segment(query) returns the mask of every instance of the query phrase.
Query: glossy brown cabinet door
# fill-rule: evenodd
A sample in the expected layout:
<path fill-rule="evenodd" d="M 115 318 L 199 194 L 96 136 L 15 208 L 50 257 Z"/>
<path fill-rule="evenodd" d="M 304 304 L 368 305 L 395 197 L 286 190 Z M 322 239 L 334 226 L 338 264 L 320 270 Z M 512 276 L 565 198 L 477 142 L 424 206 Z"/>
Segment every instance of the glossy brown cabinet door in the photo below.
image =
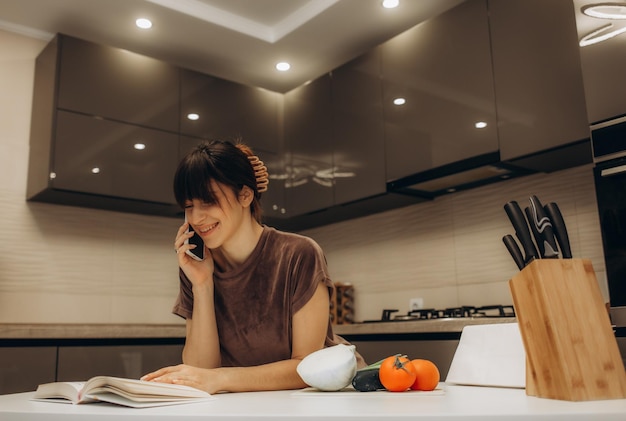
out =
<path fill-rule="evenodd" d="M 255 149 L 260 149 L 273 152 L 279 152 L 281 144 L 279 131 L 281 94 L 254 87 L 247 86 L 189 70 L 181 69 L 181 102 L 180 125 L 182 134 L 207 139 L 222 139 L 233 140 L 240 139 L 245 143 Z"/>
<path fill-rule="evenodd" d="M 589 132 L 575 19 L 574 6 L 571 0 L 488 0 L 489 8 L 493 63 L 499 125 L 500 152 L 502 160 L 509 160 L 588 138 Z"/>
<path fill-rule="evenodd" d="M 385 146 L 382 101 L 382 84 L 380 76 L 381 65 L 379 48 L 374 50 L 332 71 L 332 89 L 333 155 L 334 162 L 333 171 L 335 194 L 335 204 L 337 205 L 384 193 L 386 189 L 385 166 Z"/>
<path fill-rule="evenodd" d="M 103 375 L 131 378 L 139 378 L 145 374 L 163 367 L 180 364 L 183 345 L 114 345 L 108 346 L 102 345 L 100 346 L 60 346 L 58 350 L 58 362 L 57 381 L 84 381 L 94 376 Z"/>
<path fill-rule="evenodd" d="M 382 44 L 383 103 L 385 128 L 387 179 L 389 181 L 498 150 L 498 138 L 486 0 L 470 0 L 436 17 L 422 23 Z M 486 123 L 484 128 L 476 128 L 476 123 Z M 400 99 L 404 100 L 403 104 L 395 105 Z"/>
<path fill-rule="evenodd" d="M 145 201 L 175 204 L 172 189 L 172 182 L 175 169 L 178 162 L 178 134 L 135 126 L 63 111 L 58 111 L 53 158 L 50 177 L 50 184 L 54 189 Z M 143 149 L 136 149 L 137 144 L 143 145 Z"/>
<path fill-rule="evenodd" d="M 60 34 L 59 39 L 60 66 L 57 104 L 58 108 L 100 117 L 174 132 L 178 132 L 179 90 L 179 68 L 161 61 L 124 50 L 96 44 Z"/>
<path fill-rule="evenodd" d="M 4 346 L 0 348 L 0 380 L 0 394 L 16 393 L 34 391 L 39 384 L 53 382 L 55 382 L 57 349 L 55 346 L 48 346 L 34 347 L 20 346 L 14 347 L 8 346 Z"/>
<path fill-rule="evenodd" d="M 284 99 L 284 123 L 287 179 L 285 185 L 286 216 L 290 217 L 327 208 L 334 204 L 333 167 L 333 142 L 331 102 L 331 76 L 327 74 L 309 83 L 286 93 Z"/>

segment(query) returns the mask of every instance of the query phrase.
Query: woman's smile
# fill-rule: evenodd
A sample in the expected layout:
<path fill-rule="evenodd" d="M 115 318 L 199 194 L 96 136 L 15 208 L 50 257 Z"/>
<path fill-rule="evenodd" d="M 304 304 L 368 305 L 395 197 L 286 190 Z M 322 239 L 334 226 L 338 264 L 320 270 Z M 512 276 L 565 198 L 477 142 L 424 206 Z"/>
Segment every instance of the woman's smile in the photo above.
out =
<path fill-rule="evenodd" d="M 206 225 L 201 227 L 199 227 L 197 231 L 199 235 L 203 237 L 208 235 L 212 233 L 217 227 L 219 225 L 219 221 L 215 223 L 210 225 Z"/>

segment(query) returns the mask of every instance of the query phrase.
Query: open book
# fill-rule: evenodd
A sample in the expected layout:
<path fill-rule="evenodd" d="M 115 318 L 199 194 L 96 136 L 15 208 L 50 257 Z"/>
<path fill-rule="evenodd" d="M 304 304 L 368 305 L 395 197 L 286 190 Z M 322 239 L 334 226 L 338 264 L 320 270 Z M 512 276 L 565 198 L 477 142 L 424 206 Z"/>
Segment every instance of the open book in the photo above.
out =
<path fill-rule="evenodd" d="M 96 376 L 85 382 L 60 382 L 48 383 L 39 385 L 32 399 L 39 400 L 79 404 L 97 402 L 107 402 L 137 408 L 160 406 L 194 402 L 211 399 L 211 395 L 206 392 L 188 386 L 151 382 L 139 380 L 105 376 Z"/>

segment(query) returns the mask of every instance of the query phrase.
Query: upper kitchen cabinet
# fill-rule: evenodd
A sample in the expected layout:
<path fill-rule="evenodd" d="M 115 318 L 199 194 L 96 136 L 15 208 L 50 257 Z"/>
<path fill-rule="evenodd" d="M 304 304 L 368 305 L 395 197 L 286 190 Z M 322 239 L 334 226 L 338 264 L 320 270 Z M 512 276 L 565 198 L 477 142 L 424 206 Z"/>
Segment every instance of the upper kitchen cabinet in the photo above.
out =
<path fill-rule="evenodd" d="M 384 124 L 386 148 L 387 181 L 394 180 L 487 154 L 497 154 L 498 142 L 487 8 L 484 0 L 468 0 L 458 6 L 395 37 L 381 45 L 382 59 Z"/>
<path fill-rule="evenodd" d="M 172 189 L 172 182 L 177 163 L 178 147 L 178 135 L 167 132 L 95 118 L 65 111 L 58 111 L 55 135 L 55 145 L 51 167 L 50 188 L 57 190 L 99 195 L 175 205 Z"/>
<path fill-rule="evenodd" d="M 588 44 L 580 47 L 580 51 L 589 123 L 595 123 L 621 116 L 626 115 L 626 85 L 623 80 L 623 76 L 626 72 L 626 34 L 622 33 L 600 42 L 594 42 L 610 32 L 624 27 L 621 21 L 588 16 L 582 12 L 582 7 L 594 3 L 588 0 L 574 0 L 574 3 L 579 40 L 590 37 Z M 598 30 L 602 30 L 593 36 L 592 34 Z M 612 27 L 606 26 L 613 23 Z"/>
<path fill-rule="evenodd" d="M 243 85 L 201 73 L 182 69 L 181 74 L 181 106 L 180 125 L 182 134 L 208 139 L 241 140 L 252 148 L 280 153 L 282 146 L 279 129 L 282 95 L 262 89 Z"/>
<path fill-rule="evenodd" d="M 332 71 L 332 106 L 333 148 L 333 175 L 335 194 L 335 204 L 341 204 L 385 193 L 386 189 L 384 150 L 384 129 L 382 103 L 380 49 L 376 49 Z"/>
<path fill-rule="evenodd" d="M 284 97 L 284 128 L 286 159 L 285 164 L 286 168 L 285 191 L 286 216 L 290 217 L 327 208 L 334 204 L 333 162 L 333 145 L 331 93 L 331 76 L 327 74 L 315 80 L 286 93 Z"/>
<path fill-rule="evenodd" d="M 114 59 L 125 55 L 139 67 L 147 63 L 160 67 L 157 62 L 128 53 L 95 46 L 93 50 L 112 57 L 110 62 L 99 57 L 95 60 L 89 44 L 60 35 L 47 45 L 36 60 L 27 195 L 29 200 L 149 214 L 174 215 L 179 211 L 172 194 L 172 179 L 178 160 L 178 106 L 173 107 L 175 112 L 171 115 L 161 107 L 177 102 L 177 83 L 164 84 L 164 79 L 177 78 L 178 72 L 166 65 L 164 78 L 152 79 L 153 74 L 146 68 L 146 79 L 153 83 L 137 82 L 141 87 L 131 88 L 131 76 L 115 85 L 112 75 L 129 66 L 130 62 Z M 161 89 L 166 89 L 168 93 L 161 93 L 169 99 L 162 102 L 153 94 Z M 93 86 L 103 83 L 106 87 L 90 87 L 89 78 L 82 73 L 91 74 Z M 84 54 L 84 67 L 76 55 Z M 101 72 L 105 82 L 97 79 L 96 72 Z M 134 96 L 146 94 L 141 99 Z M 163 130 L 164 126 L 175 131 Z M 99 67 L 93 63 L 99 60 Z M 124 88 L 129 91 L 122 95 Z"/>
<path fill-rule="evenodd" d="M 591 162 L 588 125 L 574 10 L 572 0 L 488 0 L 495 88 L 497 99 L 498 125 L 501 159 L 524 167 L 547 172 Z M 536 154 L 545 151 L 549 153 Z"/>
<path fill-rule="evenodd" d="M 144 56 L 124 50 L 100 45 L 60 34 L 58 40 L 58 89 L 57 108 L 113 120 L 176 132 L 178 131 L 179 92 L 179 69 L 172 65 Z"/>

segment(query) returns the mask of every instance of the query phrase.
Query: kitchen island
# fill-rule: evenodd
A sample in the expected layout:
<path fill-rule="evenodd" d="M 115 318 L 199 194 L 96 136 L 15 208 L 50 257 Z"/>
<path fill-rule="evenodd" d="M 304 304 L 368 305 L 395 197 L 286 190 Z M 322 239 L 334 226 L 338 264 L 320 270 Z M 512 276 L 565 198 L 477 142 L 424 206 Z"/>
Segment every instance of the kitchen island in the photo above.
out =
<path fill-rule="evenodd" d="M 138 409 L 127 408 L 104 403 L 77 405 L 32 401 L 32 392 L 0 396 L 0 419 L 10 421 L 97 420 L 131 419 L 139 421 L 199 419 L 232 421 L 248 419 L 279 420 L 302 419 L 332 421 L 343 421 L 369 419 L 386 420 L 402 419 L 473 420 L 545 420 L 626 420 L 626 399 L 580 402 L 559 401 L 526 396 L 524 389 L 458 386 L 441 383 L 442 393 L 412 392 L 393 393 L 384 391 L 363 393 L 349 390 L 338 392 L 319 392 L 310 390 L 217 394 L 213 400 L 198 403 L 156 408 Z"/>

